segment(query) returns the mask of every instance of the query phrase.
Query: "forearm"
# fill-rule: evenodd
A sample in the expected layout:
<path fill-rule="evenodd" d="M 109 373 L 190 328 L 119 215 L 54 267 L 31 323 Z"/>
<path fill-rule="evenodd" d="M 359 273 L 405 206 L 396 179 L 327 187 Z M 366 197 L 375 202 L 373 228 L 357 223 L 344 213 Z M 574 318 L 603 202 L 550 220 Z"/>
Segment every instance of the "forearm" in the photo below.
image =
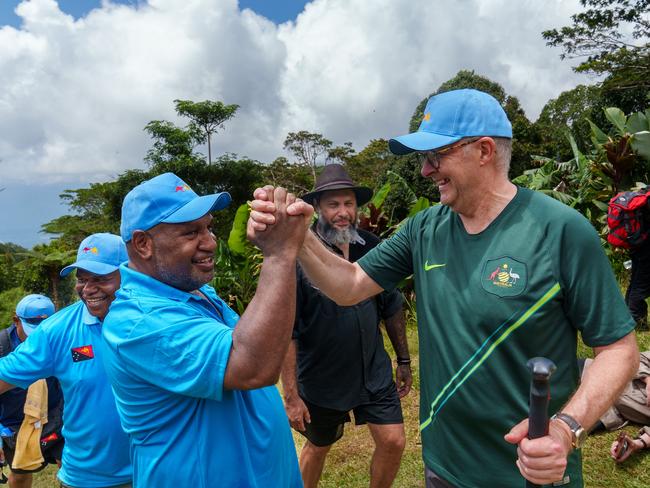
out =
<path fill-rule="evenodd" d="M 410 358 L 406 333 L 406 324 L 405 315 L 403 309 L 401 309 L 392 316 L 384 320 L 387 334 L 396 354 L 397 358 L 403 359 Z"/>
<path fill-rule="evenodd" d="M 296 369 L 296 341 L 292 340 L 289 345 L 282 367 L 281 374 L 281 379 L 284 399 L 294 398 L 298 396 L 297 378 Z"/>
<path fill-rule="evenodd" d="M 4 393 L 14 388 L 15 388 L 15 386 L 2 380 L 0 380 L 0 394 Z"/>
<path fill-rule="evenodd" d="M 586 372 L 579 388 L 569 402 L 561 410 L 572 416 L 586 429 L 590 429 L 620 395 L 637 370 L 639 363 L 639 355 L 634 334 L 631 333 L 611 345 L 594 349 L 596 355 L 592 363 Z"/>
<path fill-rule="evenodd" d="M 327 250 L 312 232 L 307 232 L 304 242 L 298 257 L 301 265 L 310 281 L 331 299 L 335 301 L 338 305 L 347 306 L 356 304 L 365 299 L 381 292 L 382 288 L 373 281 L 357 264 L 351 263 Z"/>
<path fill-rule="evenodd" d="M 277 382 L 290 340 L 294 322 L 296 293 L 295 291 L 296 273 L 295 261 L 284 257 L 265 257 L 262 267 L 256 294 L 239 321 L 233 333 L 233 342 L 224 382 L 225 388 L 250 389 L 270 385 Z"/>

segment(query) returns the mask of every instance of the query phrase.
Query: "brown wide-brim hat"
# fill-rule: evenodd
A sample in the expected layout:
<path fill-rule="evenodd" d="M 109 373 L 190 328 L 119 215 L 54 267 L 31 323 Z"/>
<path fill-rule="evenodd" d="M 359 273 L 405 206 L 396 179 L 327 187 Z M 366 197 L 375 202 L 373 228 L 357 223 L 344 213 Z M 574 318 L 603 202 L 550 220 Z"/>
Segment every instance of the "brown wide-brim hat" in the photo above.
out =
<path fill-rule="evenodd" d="M 312 206 L 314 199 L 318 198 L 324 191 L 343 190 L 351 190 L 355 193 L 357 204 L 359 207 L 369 202 L 372 197 L 372 189 L 367 187 L 357 186 L 351 179 L 341 164 L 331 164 L 326 166 L 322 173 L 317 177 L 315 188 L 313 191 L 302 196 L 300 198 Z"/>

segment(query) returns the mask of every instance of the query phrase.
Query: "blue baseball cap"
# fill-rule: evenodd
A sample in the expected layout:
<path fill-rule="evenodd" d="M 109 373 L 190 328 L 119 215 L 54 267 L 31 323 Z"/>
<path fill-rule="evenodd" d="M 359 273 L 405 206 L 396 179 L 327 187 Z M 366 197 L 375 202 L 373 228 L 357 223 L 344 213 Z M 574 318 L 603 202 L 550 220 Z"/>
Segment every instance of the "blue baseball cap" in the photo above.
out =
<path fill-rule="evenodd" d="M 134 231 L 139 230 L 145 231 L 161 223 L 180 223 L 189 222 L 200 218 L 210 212 L 221 210 L 228 206 L 231 201 L 230 195 L 226 192 L 202 196 L 197 195 L 182 179 L 172 173 L 165 173 L 139 184 L 127 194 L 122 205 L 121 235 L 124 242 L 129 242 Z"/>
<path fill-rule="evenodd" d="M 107 275 L 117 270 L 120 264 L 128 260 L 128 257 L 125 244 L 119 236 L 108 233 L 97 233 L 89 236 L 82 241 L 78 249 L 77 258 L 76 262 L 62 269 L 59 276 L 65 277 L 76 268 L 90 272 L 97 275 Z"/>
<path fill-rule="evenodd" d="M 402 155 L 417 151 L 435 150 L 456 142 L 463 138 L 488 136 L 495 137 L 512 138 L 512 126 L 499 102 L 489 94 L 473 89 L 462 89 L 442 93 L 434 96 L 429 99 L 425 109 L 423 119 L 417 132 L 390 139 L 389 148 L 394 154 Z"/>
<path fill-rule="evenodd" d="M 30 294 L 20 300 L 16 307 L 16 313 L 22 325 L 24 332 L 28 336 L 39 326 L 42 321 L 55 313 L 55 308 L 53 302 L 46 296 L 38 294 Z"/>

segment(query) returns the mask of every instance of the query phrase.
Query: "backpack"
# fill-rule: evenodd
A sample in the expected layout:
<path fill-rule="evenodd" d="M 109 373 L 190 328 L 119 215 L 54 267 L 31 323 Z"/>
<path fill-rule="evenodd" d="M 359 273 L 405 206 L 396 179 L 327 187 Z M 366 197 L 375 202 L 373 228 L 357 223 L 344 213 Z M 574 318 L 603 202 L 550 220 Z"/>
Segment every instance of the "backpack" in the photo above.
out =
<path fill-rule="evenodd" d="M 607 221 L 609 232 L 607 239 L 612 246 L 628 249 L 637 247 L 647 240 L 649 232 L 645 217 L 645 210 L 649 196 L 647 188 L 639 191 L 620 192 L 611 199 L 608 206 Z"/>

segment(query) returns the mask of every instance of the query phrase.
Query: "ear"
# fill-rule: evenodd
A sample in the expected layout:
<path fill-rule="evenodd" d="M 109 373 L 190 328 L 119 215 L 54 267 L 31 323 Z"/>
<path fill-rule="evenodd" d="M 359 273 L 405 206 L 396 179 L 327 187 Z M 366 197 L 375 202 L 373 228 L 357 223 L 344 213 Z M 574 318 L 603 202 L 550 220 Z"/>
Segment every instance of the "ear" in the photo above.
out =
<path fill-rule="evenodd" d="M 130 259 L 134 259 L 147 261 L 152 258 L 154 249 L 153 238 L 150 233 L 141 230 L 137 230 L 132 233 L 132 239 L 127 245 L 127 249 L 129 252 Z"/>
<path fill-rule="evenodd" d="M 15 315 L 14 314 L 13 321 L 13 322 L 15 326 L 18 333 L 19 337 L 26 337 L 26 335 L 23 328 L 22 323 L 19 318 Z"/>
<path fill-rule="evenodd" d="M 494 164 L 496 160 L 496 144 L 494 140 L 490 137 L 484 137 L 477 141 L 477 146 L 479 147 L 481 152 L 480 157 L 480 165 L 484 166 L 490 163 Z"/>

